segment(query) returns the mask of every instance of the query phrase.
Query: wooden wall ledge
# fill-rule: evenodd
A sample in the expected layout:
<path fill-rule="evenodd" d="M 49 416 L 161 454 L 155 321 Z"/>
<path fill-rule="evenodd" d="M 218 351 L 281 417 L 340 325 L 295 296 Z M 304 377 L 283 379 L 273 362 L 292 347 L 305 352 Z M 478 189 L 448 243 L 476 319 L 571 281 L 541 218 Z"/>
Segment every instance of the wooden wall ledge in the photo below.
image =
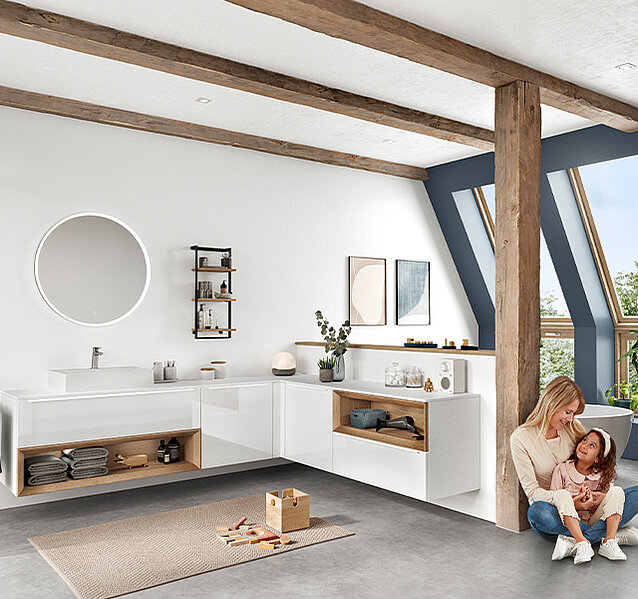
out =
<path fill-rule="evenodd" d="M 358 344 L 350 343 L 348 349 L 361 349 L 382 350 L 397 351 L 420 352 L 444 354 L 469 355 L 495 356 L 495 350 L 470 350 L 430 348 L 409 347 L 394 345 Z M 317 341 L 296 341 L 294 345 L 305 346 L 314 346 L 323 347 L 326 343 Z"/>

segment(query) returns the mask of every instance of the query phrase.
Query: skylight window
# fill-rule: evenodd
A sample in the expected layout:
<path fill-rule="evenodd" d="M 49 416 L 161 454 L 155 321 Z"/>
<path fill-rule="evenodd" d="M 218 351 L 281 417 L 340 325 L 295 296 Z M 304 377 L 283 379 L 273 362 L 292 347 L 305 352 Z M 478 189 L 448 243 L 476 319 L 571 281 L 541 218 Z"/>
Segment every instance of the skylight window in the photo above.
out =
<path fill-rule="evenodd" d="M 579 171 L 608 267 L 618 298 L 621 309 L 624 316 L 638 316 L 638 250 L 634 241 L 635 233 L 638 229 L 638 155 L 627 158 L 581 167 Z"/>
<path fill-rule="evenodd" d="M 566 304 L 544 237 L 541 232 L 540 280 L 541 302 L 541 316 L 546 317 L 570 317 L 569 311 Z M 493 219 L 495 216 L 495 187 L 494 184 L 482 187 L 483 193 Z"/>

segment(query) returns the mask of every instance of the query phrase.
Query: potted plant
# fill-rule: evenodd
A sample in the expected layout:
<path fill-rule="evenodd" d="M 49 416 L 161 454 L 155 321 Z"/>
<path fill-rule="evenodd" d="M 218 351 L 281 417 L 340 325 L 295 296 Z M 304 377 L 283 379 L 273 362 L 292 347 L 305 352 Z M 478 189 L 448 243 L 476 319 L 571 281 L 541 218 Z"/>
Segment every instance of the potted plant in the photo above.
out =
<path fill-rule="evenodd" d="M 319 360 L 317 364 L 318 364 L 320 370 L 319 377 L 321 382 L 333 382 L 333 369 L 335 365 L 335 359 L 332 357 L 324 357 Z"/>
<path fill-rule="evenodd" d="M 345 362 L 344 355 L 348 347 L 348 336 L 351 331 L 351 326 L 349 320 L 345 320 L 338 332 L 329 323 L 320 310 L 317 310 L 315 314 L 320 330 L 325 342 L 325 354 L 332 353 L 335 362 L 334 366 L 333 381 L 342 381 L 345 377 Z"/>
<path fill-rule="evenodd" d="M 619 384 L 615 384 L 606 391 L 606 396 L 610 405 L 614 405 L 620 407 L 628 408 L 634 411 L 638 408 L 638 385 L 623 379 Z M 620 357 L 617 361 L 618 362 L 626 358 L 630 360 L 630 368 L 633 367 L 634 373 L 638 374 L 638 338 L 630 347 L 628 351 Z M 620 397 L 615 397 L 615 390 L 616 388 Z M 638 334 L 638 331 L 630 331 L 630 333 Z"/>

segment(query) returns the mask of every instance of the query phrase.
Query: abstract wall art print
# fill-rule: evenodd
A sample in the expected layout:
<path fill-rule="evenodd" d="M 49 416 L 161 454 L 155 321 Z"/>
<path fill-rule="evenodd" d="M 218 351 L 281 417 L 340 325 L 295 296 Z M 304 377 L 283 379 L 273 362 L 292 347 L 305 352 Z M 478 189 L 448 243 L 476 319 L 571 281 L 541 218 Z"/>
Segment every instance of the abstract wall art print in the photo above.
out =
<path fill-rule="evenodd" d="M 397 325 L 427 325 L 431 324 L 430 311 L 430 263 L 422 261 L 402 260 L 396 260 L 396 283 Z"/>
<path fill-rule="evenodd" d="M 387 325 L 386 314 L 386 259 L 349 256 L 349 318 L 351 326 L 372 325 Z"/>

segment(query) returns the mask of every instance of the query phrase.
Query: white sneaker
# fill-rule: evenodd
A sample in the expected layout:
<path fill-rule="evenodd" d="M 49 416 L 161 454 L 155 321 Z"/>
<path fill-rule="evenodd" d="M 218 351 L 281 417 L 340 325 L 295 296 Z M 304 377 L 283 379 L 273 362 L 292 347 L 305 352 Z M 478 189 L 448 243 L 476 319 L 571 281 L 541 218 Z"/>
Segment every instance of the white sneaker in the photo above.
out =
<path fill-rule="evenodd" d="M 572 556 L 574 553 L 574 548 L 576 543 L 574 538 L 570 536 L 562 535 L 558 535 L 553 553 L 551 559 L 555 561 L 560 560 L 568 556 Z"/>
<path fill-rule="evenodd" d="M 627 526 L 619 529 L 617 533 L 615 538 L 619 545 L 625 545 L 634 546 L 638 545 L 638 528 L 632 527 Z"/>
<path fill-rule="evenodd" d="M 575 544 L 575 549 L 574 564 L 577 565 L 581 563 L 589 562 L 594 555 L 594 552 L 591 545 L 588 541 L 583 541 Z"/>
<path fill-rule="evenodd" d="M 620 548 L 616 539 L 612 538 L 607 541 L 601 541 L 598 554 L 611 560 L 626 560 L 627 558 L 624 552 Z"/>

